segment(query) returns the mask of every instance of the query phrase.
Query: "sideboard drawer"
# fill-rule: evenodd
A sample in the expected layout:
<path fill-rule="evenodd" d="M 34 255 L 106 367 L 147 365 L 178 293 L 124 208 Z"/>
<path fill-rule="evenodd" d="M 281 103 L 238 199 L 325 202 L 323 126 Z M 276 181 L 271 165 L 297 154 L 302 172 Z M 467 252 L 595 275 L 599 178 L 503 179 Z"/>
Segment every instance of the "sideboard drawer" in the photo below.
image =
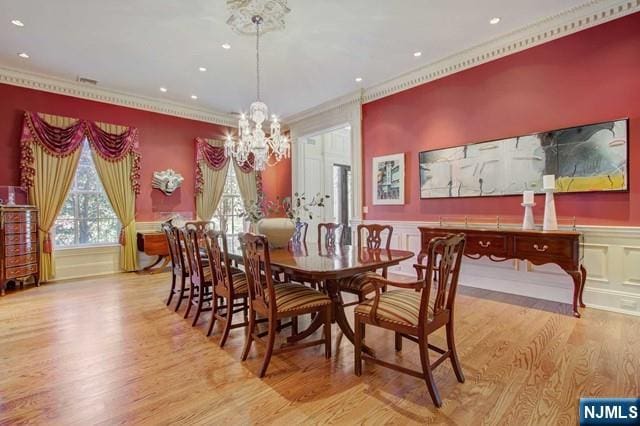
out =
<path fill-rule="evenodd" d="M 533 257 L 531 260 L 536 257 L 554 259 L 571 259 L 574 252 L 573 247 L 574 241 L 567 239 L 549 239 L 542 237 L 531 237 L 517 236 L 515 239 L 515 247 L 517 253 Z"/>
<path fill-rule="evenodd" d="M 18 234 L 34 232 L 38 229 L 37 228 L 36 224 L 33 220 L 28 222 L 24 222 L 6 223 L 4 227 L 5 234 Z"/>
<path fill-rule="evenodd" d="M 5 235 L 5 245 L 26 244 L 31 244 L 37 242 L 37 236 L 35 232 L 29 234 L 9 234 Z"/>
<path fill-rule="evenodd" d="M 5 259 L 5 264 L 7 268 L 21 266 L 26 265 L 37 262 L 37 257 L 36 253 L 24 254 L 26 255 L 7 257 Z"/>
<path fill-rule="evenodd" d="M 9 279 L 27 277 L 34 274 L 38 271 L 38 267 L 37 263 L 19 267 L 7 268 L 6 271 L 6 278 Z"/>
<path fill-rule="evenodd" d="M 508 239 L 506 236 L 486 234 L 479 235 L 475 235 L 471 232 L 467 234 L 466 239 L 465 253 L 470 254 L 484 254 L 491 255 L 498 258 L 509 256 L 509 248 Z"/>

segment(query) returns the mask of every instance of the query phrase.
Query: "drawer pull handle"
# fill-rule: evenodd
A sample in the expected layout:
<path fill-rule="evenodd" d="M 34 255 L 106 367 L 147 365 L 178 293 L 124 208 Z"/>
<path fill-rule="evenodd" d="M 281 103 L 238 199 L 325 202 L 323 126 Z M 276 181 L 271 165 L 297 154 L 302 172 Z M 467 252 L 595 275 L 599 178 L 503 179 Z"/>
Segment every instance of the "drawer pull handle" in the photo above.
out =
<path fill-rule="evenodd" d="M 491 244 L 491 242 L 489 241 L 479 241 L 479 245 L 484 248 L 488 248 Z"/>
<path fill-rule="evenodd" d="M 549 246 L 545 245 L 541 248 L 536 244 L 533 245 L 533 246 L 536 251 L 540 252 L 544 252 L 549 248 L 547 247 Z"/>

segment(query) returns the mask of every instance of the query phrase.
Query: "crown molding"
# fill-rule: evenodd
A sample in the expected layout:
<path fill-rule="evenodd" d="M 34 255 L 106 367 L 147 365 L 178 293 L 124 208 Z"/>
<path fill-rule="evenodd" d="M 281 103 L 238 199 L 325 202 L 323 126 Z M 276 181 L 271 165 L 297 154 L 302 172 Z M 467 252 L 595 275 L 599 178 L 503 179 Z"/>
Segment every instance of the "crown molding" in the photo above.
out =
<path fill-rule="evenodd" d="M 423 84 L 527 49 L 604 23 L 640 11 L 640 0 L 593 0 L 580 6 L 575 7 L 489 41 L 447 57 L 424 67 L 404 74 L 380 84 L 368 88 L 364 91 L 363 103 L 367 103 Z"/>
<path fill-rule="evenodd" d="M 32 89 L 110 104 L 204 122 L 233 127 L 237 127 L 237 120 L 233 115 L 211 110 L 195 108 L 175 102 L 129 94 L 115 90 L 90 86 L 73 81 L 23 70 L 9 68 L 0 66 L 0 83 Z"/>
<path fill-rule="evenodd" d="M 320 114 L 334 110 L 338 110 L 351 107 L 354 105 L 361 105 L 363 93 L 361 89 L 328 101 L 316 106 L 300 112 L 291 115 L 284 118 L 283 121 L 286 125 L 288 127 L 298 122 Z"/>

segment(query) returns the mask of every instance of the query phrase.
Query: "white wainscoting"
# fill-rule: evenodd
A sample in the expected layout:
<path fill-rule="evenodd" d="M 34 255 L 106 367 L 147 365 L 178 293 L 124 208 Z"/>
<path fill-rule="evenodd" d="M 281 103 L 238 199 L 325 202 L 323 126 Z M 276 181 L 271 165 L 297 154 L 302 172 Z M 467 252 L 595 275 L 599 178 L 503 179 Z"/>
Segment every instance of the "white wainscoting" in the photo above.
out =
<path fill-rule="evenodd" d="M 56 268 L 55 278 L 50 281 L 56 281 L 118 273 L 121 272 L 119 266 L 119 257 L 120 249 L 119 245 L 111 245 L 107 246 L 97 246 L 59 249 L 55 250 Z M 144 231 L 161 230 L 160 226 L 161 222 L 138 222 L 136 225 L 136 231 Z M 143 253 L 139 252 L 138 261 L 139 265 L 144 266 L 151 264 L 155 258 L 147 256 Z"/>
<path fill-rule="evenodd" d="M 589 307 L 636 315 L 640 315 L 640 227 L 579 226 L 577 230 L 584 233 L 583 256 L 584 265 L 588 272 L 584 295 L 585 304 Z M 573 285 L 571 278 L 556 265 L 533 266 L 522 261 L 493 262 L 486 259 L 476 260 L 464 258 L 460 281 L 461 285 L 527 296 L 542 299 L 566 303 L 572 303 Z M 438 224 L 423 222 L 395 222 L 383 221 L 393 226 L 392 248 L 403 249 L 418 253 L 420 249 L 420 235 L 417 227 Z M 412 266 L 415 262 L 415 257 L 396 267 L 391 271 L 401 274 L 415 276 L 415 272 Z M 381 221 L 352 221 L 354 228 L 360 223 L 375 223 Z"/>

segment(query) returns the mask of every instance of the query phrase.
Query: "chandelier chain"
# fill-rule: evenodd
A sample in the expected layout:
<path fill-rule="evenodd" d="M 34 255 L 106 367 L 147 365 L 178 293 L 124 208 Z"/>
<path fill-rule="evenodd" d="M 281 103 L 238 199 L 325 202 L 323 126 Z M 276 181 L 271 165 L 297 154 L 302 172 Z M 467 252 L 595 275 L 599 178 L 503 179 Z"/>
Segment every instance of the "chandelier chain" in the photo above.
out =
<path fill-rule="evenodd" d="M 260 56 L 259 52 L 260 36 L 260 21 L 256 19 L 256 76 L 257 98 L 258 102 L 261 100 L 260 85 Z"/>

